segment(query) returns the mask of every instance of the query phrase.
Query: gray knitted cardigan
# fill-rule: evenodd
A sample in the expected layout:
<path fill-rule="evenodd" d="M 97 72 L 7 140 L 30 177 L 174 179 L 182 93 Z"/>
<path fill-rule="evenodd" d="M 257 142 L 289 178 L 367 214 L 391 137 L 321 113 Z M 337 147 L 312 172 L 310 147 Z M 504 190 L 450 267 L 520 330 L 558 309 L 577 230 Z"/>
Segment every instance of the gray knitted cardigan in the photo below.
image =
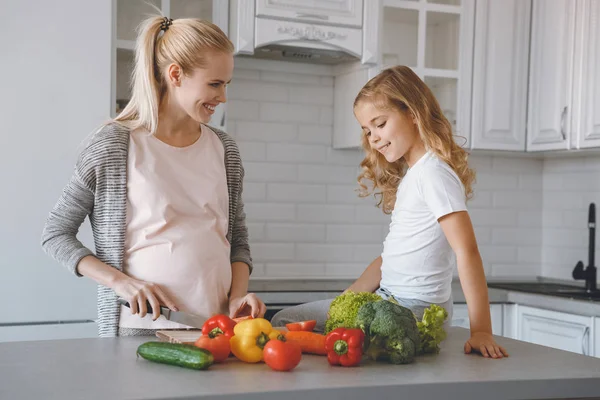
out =
<path fill-rule="evenodd" d="M 129 141 L 129 129 L 113 123 L 104 127 L 95 134 L 80 155 L 76 163 L 73 175 L 46 221 L 42 236 L 42 246 L 45 252 L 78 276 L 77 265 L 84 256 L 93 255 L 112 267 L 122 270 L 126 227 L 127 177 L 127 164 Z M 238 148 L 233 139 L 224 132 L 211 127 L 223 144 L 229 199 L 229 222 L 227 238 L 231 245 L 230 262 L 242 261 L 252 267 L 252 262 L 248 242 L 248 236 L 242 199 L 242 187 L 244 172 Z M 112 289 L 99 284 L 97 301 L 99 337 L 117 337 L 120 308 L 116 301 L 116 295 Z M 86 216 L 89 216 L 95 244 L 95 254 L 81 243 L 76 237 L 78 231 Z"/>

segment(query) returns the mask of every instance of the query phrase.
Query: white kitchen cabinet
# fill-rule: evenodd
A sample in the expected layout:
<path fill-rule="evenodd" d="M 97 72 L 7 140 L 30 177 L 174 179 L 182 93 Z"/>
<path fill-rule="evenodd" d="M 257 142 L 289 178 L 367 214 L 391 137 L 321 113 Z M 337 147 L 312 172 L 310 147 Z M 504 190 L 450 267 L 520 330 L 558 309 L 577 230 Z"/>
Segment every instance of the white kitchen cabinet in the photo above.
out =
<path fill-rule="evenodd" d="M 570 148 L 570 140 L 572 113 L 572 102 L 575 16 L 576 2 L 569 0 L 533 0 L 532 11 L 531 44 L 529 83 L 527 151 L 555 150 L 566 149 Z"/>
<path fill-rule="evenodd" d="M 575 40 L 576 47 L 573 106 L 573 135 L 572 146 L 578 148 L 600 147 L 600 0 L 579 0 L 577 4 L 577 28 Z"/>
<path fill-rule="evenodd" d="M 360 146 L 359 130 L 348 128 L 359 126 L 354 122 L 347 122 L 353 119 L 352 101 L 360 88 L 366 82 L 365 75 L 370 78 L 386 67 L 404 65 L 411 67 L 415 72 L 430 88 L 438 100 L 443 112 L 450 122 L 460 144 L 469 147 L 470 140 L 472 64 L 473 58 L 473 35 L 475 4 L 473 0 L 452 1 L 448 4 L 424 1 L 399 1 L 373 0 L 366 5 L 365 12 L 379 8 L 378 55 L 377 66 L 369 70 L 356 73 L 351 78 L 345 69 L 337 76 L 342 76 L 340 83 L 349 83 L 352 87 L 343 87 L 336 81 L 334 89 L 336 98 L 351 97 L 342 105 L 337 105 L 334 114 L 334 148 L 355 148 Z"/>
<path fill-rule="evenodd" d="M 529 42 L 531 7 L 531 0 L 479 0 L 476 4 L 473 81 L 471 140 L 471 149 L 525 151 L 527 113 L 527 89 L 529 58 Z"/>
<path fill-rule="evenodd" d="M 26 341 L 41 340 L 74 339 L 85 338 L 93 338 L 98 337 L 97 323 L 93 321 L 81 321 L 83 322 L 71 323 L 41 324 L 42 325 L 26 325 L 4 326 L 0 327 L 0 342 Z"/>
<path fill-rule="evenodd" d="M 150 15 L 164 15 L 174 19 L 185 18 L 198 18 L 216 23 L 227 35 L 228 31 L 228 1 L 214 0 L 153 0 L 143 1 L 121 0 L 113 0 L 113 39 L 112 94 L 111 102 L 113 115 L 118 114 L 128 102 L 131 96 L 131 76 L 133 65 L 136 34 L 136 29 L 141 22 Z M 217 108 L 210 124 L 220 128 L 224 128 L 224 119 L 225 105 L 221 104 Z"/>
<path fill-rule="evenodd" d="M 516 339 L 545 346 L 577 353 L 585 355 L 590 355 L 594 354 L 594 343 L 591 337 L 593 326 L 593 317 L 589 317 L 570 314 L 525 306 L 518 306 L 516 311 L 517 329 L 517 337 Z"/>
<path fill-rule="evenodd" d="M 285 19 L 294 21 L 317 23 L 326 23 L 329 25 L 344 25 L 348 26 L 361 27 L 363 22 L 363 0 L 349 0 L 327 1 L 303 0 L 256 0 L 256 16 L 261 17 Z"/>
<path fill-rule="evenodd" d="M 470 323 L 467 306 L 465 303 L 455 303 L 453 306 L 453 314 L 451 324 L 451 326 L 456 326 L 468 329 L 470 328 Z M 492 324 L 492 331 L 494 335 L 503 336 L 503 304 L 490 304 L 490 312 Z"/>
<path fill-rule="evenodd" d="M 593 338 L 593 342 L 594 356 L 600 358 L 600 317 L 595 317 L 594 320 L 594 327 L 593 331 L 594 333 Z"/>

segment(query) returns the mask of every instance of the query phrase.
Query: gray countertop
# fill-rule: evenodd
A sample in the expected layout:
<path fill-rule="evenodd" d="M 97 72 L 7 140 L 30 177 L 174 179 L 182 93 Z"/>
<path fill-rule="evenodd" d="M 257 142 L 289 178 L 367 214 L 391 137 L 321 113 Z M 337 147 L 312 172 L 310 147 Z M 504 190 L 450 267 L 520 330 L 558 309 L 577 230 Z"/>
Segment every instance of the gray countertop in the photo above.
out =
<path fill-rule="evenodd" d="M 268 280 L 250 280 L 249 290 L 257 293 L 267 303 L 302 303 L 335 297 L 353 283 L 353 280 L 343 279 L 337 280 L 333 279 L 281 280 Z M 504 290 L 495 288 L 488 289 L 490 303 L 511 303 L 543 308 L 562 312 L 588 316 L 600 316 L 600 301 L 580 300 L 554 296 Z M 507 277 L 503 278 L 489 278 L 487 283 L 508 282 L 524 282 L 557 283 L 581 286 L 581 282 L 569 281 L 538 277 Z M 455 303 L 464 303 L 465 299 L 459 282 L 456 278 L 452 283 L 453 298 Z"/>
<path fill-rule="evenodd" d="M 0 343 L 0 399 L 210 399 L 304 399 L 308 396 L 315 399 L 332 399 L 399 398 L 438 399 L 442 398 L 467 399 L 503 399 L 580 398 L 600 396 L 600 359 L 575 354 L 499 337 L 498 342 L 506 347 L 511 354 L 509 358 L 498 360 L 486 359 L 476 355 L 464 355 L 462 349 L 469 332 L 461 328 L 450 328 L 440 354 L 421 357 L 413 364 L 400 366 L 369 362 L 357 368 L 329 367 L 325 357 L 305 355 L 296 370 L 285 373 L 272 371 L 264 364 L 248 364 L 232 359 L 223 364 L 211 366 L 207 371 L 197 371 L 148 362 L 135 356 L 137 346 L 150 338 L 86 339 L 6 343 Z"/>

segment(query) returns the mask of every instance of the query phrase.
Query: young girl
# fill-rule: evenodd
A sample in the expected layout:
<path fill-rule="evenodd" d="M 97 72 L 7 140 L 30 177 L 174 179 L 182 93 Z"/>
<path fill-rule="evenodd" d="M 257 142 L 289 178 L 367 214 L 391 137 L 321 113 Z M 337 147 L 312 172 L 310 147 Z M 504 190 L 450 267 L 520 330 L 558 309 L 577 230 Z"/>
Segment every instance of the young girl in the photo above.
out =
<path fill-rule="evenodd" d="M 230 83 L 233 71 L 233 45 L 217 26 L 201 20 L 151 17 L 141 25 L 137 42 L 131 101 L 115 119 L 97 131 L 78 158 L 73 175 L 47 221 L 41 241 L 44 250 L 78 276 L 86 276 L 98 282 L 98 319 L 100 336 L 133 335 L 153 335 L 156 329 L 187 328 L 160 317 L 160 305 L 206 317 L 219 313 L 262 316 L 267 308 L 255 295 L 247 293 L 249 277 L 252 268 L 242 195 L 243 168 L 237 146 L 227 134 L 207 126 L 216 106 L 226 101 L 226 86 Z M 86 215 L 90 219 L 95 241 L 95 253 L 83 246 L 75 236 Z M 118 305 L 117 296 L 129 301 L 130 309 Z M 147 302 L 152 306 L 153 314 L 147 314 Z"/>
<path fill-rule="evenodd" d="M 355 99 L 354 113 L 363 130 L 362 143 L 367 155 L 361 164 L 362 172 L 358 178 L 363 198 L 376 190 L 383 212 L 392 214 L 390 228 L 382 253 L 346 291 L 375 292 L 384 298 L 394 297 L 400 304 L 410 309 L 421 319 L 424 309 L 433 304 L 441 305 L 452 315 L 451 280 L 456 263 L 469 311 L 471 336 L 463 348 L 466 353 L 477 351 L 485 357 L 500 358 L 509 354 L 493 339 L 486 280 L 472 225 L 465 203 L 472 194 L 473 171 L 467 166 L 467 152 L 455 143 L 450 125 L 431 91 L 409 67 L 398 66 L 383 71 L 364 86 Z M 317 319 L 322 328 L 330 300 L 298 306 L 282 311 L 273 318 L 274 325 L 281 325 L 293 320 Z M 364 183 L 370 181 L 370 188 Z"/>

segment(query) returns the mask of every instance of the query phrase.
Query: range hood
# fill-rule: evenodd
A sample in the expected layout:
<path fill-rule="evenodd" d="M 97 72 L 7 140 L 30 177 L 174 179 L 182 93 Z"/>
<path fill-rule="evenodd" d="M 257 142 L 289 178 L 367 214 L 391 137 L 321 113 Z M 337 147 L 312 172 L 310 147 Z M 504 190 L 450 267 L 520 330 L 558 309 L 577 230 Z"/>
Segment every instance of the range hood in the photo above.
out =
<path fill-rule="evenodd" d="M 230 4 L 230 17 L 229 26 L 230 36 L 235 46 L 235 54 L 265 59 L 305 62 L 320 64 L 337 64 L 360 61 L 364 64 L 377 64 L 377 22 L 379 15 L 379 7 L 375 4 L 360 0 L 315 1 L 311 0 L 232 0 Z"/>
<path fill-rule="evenodd" d="M 334 50 L 318 49 L 305 44 L 294 42 L 291 43 L 266 45 L 255 49 L 254 53 L 251 56 L 255 58 L 296 62 L 305 62 L 309 63 L 334 65 L 346 62 L 354 62 L 360 59 L 356 56 L 340 50 Z"/>

